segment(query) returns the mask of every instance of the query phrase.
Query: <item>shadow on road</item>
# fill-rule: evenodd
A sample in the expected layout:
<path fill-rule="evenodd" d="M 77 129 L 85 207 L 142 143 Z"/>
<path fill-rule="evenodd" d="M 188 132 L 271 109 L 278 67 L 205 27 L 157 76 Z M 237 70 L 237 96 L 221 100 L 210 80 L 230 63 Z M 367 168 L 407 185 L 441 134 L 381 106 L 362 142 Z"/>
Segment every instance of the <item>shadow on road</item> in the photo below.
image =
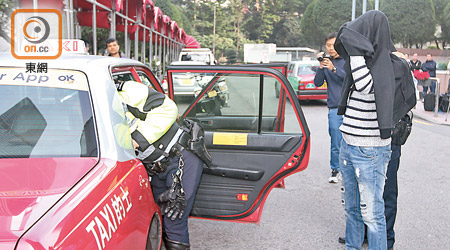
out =
<path fill-rule="evenodd" d="M 301 106 L 325 106 L 327 105 L 327 101 L 325 100 L 299 100 Z"/>

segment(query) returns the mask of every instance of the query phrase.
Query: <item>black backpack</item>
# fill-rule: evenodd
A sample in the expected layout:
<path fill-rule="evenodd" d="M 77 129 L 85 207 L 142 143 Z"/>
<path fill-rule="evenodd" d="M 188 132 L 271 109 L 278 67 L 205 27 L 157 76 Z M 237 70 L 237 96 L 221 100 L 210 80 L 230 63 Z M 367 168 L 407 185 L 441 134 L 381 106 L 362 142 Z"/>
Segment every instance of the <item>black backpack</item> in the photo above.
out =
<path fill-rule="evenodd" d="M 395 85 L 394 106 L 393 119 L 395 127 L 392 133 L 392 144 L 402 145 L 405 143 L 408 137 L 411 132 L 412 126 L 412 112 L 408 113 L 416 104 L 416 91 L 414 83 L 410 69 L 408 63 L 404 60 L 399 58 L 393 54 L 391 54 L 391 61 L 393 65 L 394 69 L 395 77 Z"/>
<path fill-rule="evenodd" d="M 391 61 L 394 68 L 395 78 L 395 87 L 394 104 L 393 119 L 395 125 L 416 105 L 416 91 L 413 79 L 408 63 L 403 59 L 398 58 L 395 54 L 391 54 Z"/>

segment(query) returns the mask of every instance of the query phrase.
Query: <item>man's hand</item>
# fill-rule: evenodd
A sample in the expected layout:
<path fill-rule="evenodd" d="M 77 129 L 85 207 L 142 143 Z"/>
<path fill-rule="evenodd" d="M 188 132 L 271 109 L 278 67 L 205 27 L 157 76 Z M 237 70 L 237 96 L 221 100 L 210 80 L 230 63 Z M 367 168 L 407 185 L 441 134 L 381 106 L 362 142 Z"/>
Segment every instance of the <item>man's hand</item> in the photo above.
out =
<path fill-rule="evenodd" d="M 324 58 L 320 63 L 319 68 L 322 68 L 320 69 L 326 68 L 330 70 L 331 72 L 335 66 L 333 64 L 329 58 Z M 325 56 L 325 52 L 321 52 L 316 55 L 317 58 Z"/>
<path fill-rule="evenodd" d="M 322 67 L 325 68 L 329 69 L 331 71 L 334 69 L 332 68 L 336 68 L 335 67 L 331 61 L 331 60 L 327 58 L 323 58 L 325 59 L 321 62 Z"/>
<path fill-rule="evenodd" d="M 178 217 L 180 220 L 183 216 L 187 205 L 187 201 L 184 193 L 183 193 L 179 184 L 170 186 L 172 187 L 160 195 L 157 201 L 160 206 L 162 215 L 166 215 L 173 221 Z"/>
<path fill-rule="evenodd" d="M 317 59 L 324 56 L 325 52 L 321 52 L 317 54 L 316 57 Z M 320 61 L 320 63 L 319 68 L 322 69 L 324 68 L 324 61 Z"/>

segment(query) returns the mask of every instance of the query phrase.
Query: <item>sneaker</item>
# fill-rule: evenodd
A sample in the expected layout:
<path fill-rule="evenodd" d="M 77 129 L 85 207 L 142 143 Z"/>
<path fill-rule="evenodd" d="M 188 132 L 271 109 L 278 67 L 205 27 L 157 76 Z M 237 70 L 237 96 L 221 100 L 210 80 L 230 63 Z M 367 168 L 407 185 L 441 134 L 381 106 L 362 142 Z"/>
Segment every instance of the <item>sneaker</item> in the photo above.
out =
<path fill-rule="evenodd" d="M 332 170 L 332 172 L 330 178 L 328 179 L 329 183 L 338 183 L 338 176 L 339 172 L 336 170 Z"/>

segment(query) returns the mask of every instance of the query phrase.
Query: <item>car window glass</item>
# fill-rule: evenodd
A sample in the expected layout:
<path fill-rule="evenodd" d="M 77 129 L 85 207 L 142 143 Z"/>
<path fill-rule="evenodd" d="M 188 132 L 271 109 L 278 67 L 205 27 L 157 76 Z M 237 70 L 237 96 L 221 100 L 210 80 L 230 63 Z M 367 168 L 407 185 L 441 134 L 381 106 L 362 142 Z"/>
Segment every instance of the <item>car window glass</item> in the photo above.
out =
<path fill-rule="evenodd" d="M 315 74 L 315 71 L 312 70 L 312 66 L 306 65 L 301 65 L 303 66 L 299 66 L 298 69 L 297 75 L 306 75 Z"/>
<path fill-rule="evenodd" d="M 137 72 L 140 79 L 142 83 L 149 87 L 153 89 L 155 89 L 155 88 L 149 77 L 143 72 Z"/>
<path fill-rule="evenodd" d="M 289 99 L 287 101 L 286 90 L 283 86 L 284 94 L 280 95 L 280 94 L 277 95 L 277 91 L 279 93 L 281 84 L 277 79 L 271 76 L 264 76 L 264 89 L 263 93 L 264 97 L 263 102 L 263 113 L 262 132 L 293 133 L 297 134 L 301 133 L 301 128 L 298 121 L 294 110 Z M 285 106 L 282 105 L 284 99 Z M 285 98 L 282 100 L 279 98 Z"/>
<path fill-rule="evenodd" d="M 130 80 L 135 81 L 136 81 L 133 76 L 131 72 L 119 72 L 121 73 L 117 73 L 113 74 L 113 79 L 115 83 L 115 84 L 119 84 L 121 82 L 125 82 Z"/>
<path fill-rule="evenodd" d="M 288 76 L 294 76 L 295 74 L 294 72 L 295 64 L 289 64 L 288 69 Z"/>
<path fill-rule="evenodd" d="M 206 131 L 253 132 L 257 132 L 258 126 L 259 102 L 259 93 L 260 79 L 259 75 L 249 75 L 229 73 L 225 74 L 214 74 L 193 75 L 193 79 L 204 83 L 213 82 L 212 86 L 205 92 L 195 105 L 190 108 L 187 112 L 186 117 L 196 119 L 200 121 Z M 182 78 L 180 75 L 174 74 L 173 78 Z"/>
<path fill-rule="evenodd" d="M 82 72 L 62 70 L 48 70 L 48 74 L 41 74 L 33 81 L 26 81 L 31 75 L 26 76 L 25 69 L 0 69 L 3 75 L 0 82 L 0 158 L 26 158 L 59 157 L 97 157 L 97 146 L 91 104 L 86 77 Z M 41 82 L 37 84 L 39 78 Z"/>

